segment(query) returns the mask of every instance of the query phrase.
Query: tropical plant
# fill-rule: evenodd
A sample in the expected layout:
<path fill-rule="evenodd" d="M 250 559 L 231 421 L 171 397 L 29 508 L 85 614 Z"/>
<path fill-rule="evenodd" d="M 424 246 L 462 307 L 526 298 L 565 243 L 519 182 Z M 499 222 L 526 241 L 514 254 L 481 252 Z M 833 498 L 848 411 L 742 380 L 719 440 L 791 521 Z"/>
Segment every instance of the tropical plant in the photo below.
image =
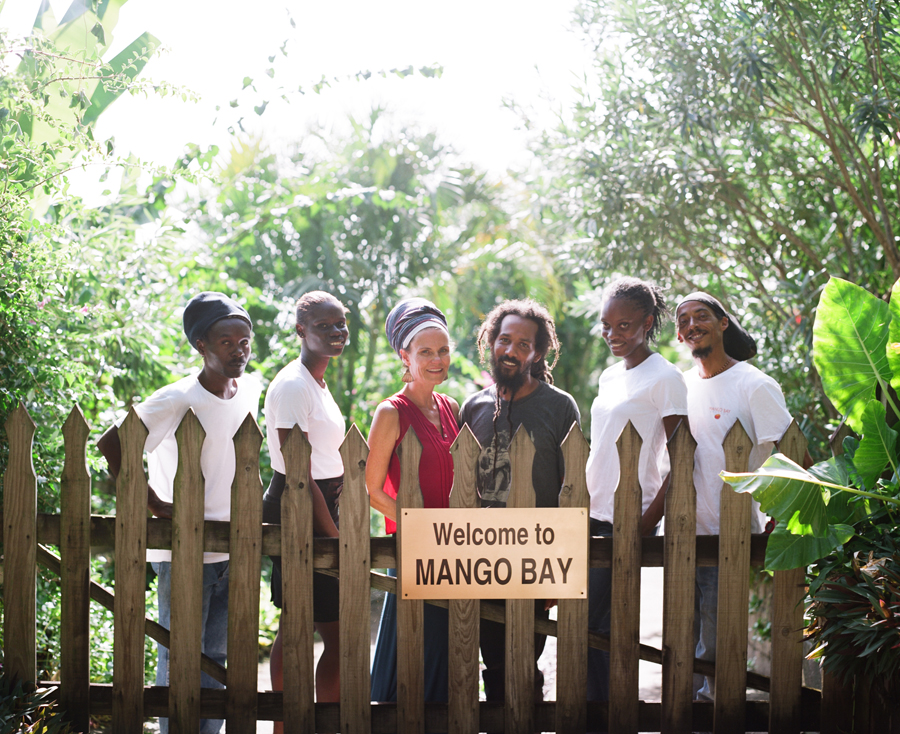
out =
<path fill-rule="evenodd" d="M 53 691 L 49 689 L 31 689 L 22 681 L 13 681 L 5 673 L 0 678 L 0 734 L 19 734 L 23 732 L 39 732 L 43 734 L 66 734 L 72 730 L 62 714 L 58 710 L 53 698 Z"/>
<path fill-rule="evenodd" d="M 898 472 L 898 433 L 893 427 L 900 419 L 900 402 L 893 386 L 900 383 L 900 280 L 894 285 L 889 304 L 850 282 L 832 278 L 825 288 L 817 308 L 813 337 L 814 360 L 827 395 L 842 414 L 847 425 L 861 438 L 845 437 L 841 453 L 806 470 L 780 454 L 772 455 L 757 472 L 721 475 L 737 492 L 751 492 L 763 511 L 779 521 L 767 544 L 766 566 L 771 570 L 810 566 L 810 635 L 819 645 L 814 655 L 822 658 L 826 670 L 841 675 L 861 675 L 873 683 L 900 670 L 900 476 Z"/>

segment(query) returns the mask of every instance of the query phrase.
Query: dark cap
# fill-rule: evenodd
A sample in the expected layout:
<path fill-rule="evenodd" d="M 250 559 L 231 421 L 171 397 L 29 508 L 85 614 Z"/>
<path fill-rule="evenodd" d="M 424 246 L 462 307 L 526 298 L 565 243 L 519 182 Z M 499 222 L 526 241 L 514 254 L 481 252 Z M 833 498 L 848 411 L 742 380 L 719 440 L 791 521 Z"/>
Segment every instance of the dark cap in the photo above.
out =
<path fill-rule="evenodd" d="M 726 311 L 722 304 L 714 297 L 704 292 L 693 292 L 680 300 L 676 309 L 687 302 L 698 302 L 702 303 L 711 309 L 716 317 L 720 319 L 724 317 L 730 322 L 723 333 L 723 347 L 727 355 L 739 361 L 746 361 L 756 356 L 757 348 L 755 339 L 742 327 L 734 316 Z"/>
<path fill-rule="evenodd" d="M 204 338 L 210 329 L 217 321 L 228 318 L 239 318 L 245 321 L 252 330 L 252 324 L 248 312 L 233 300 L 221 293 L 215 292 L 202 292 L 196 296 L 187 304 L 183 316 L 184 331 L 190 344 L 196 348 L 198 339 Z"/>

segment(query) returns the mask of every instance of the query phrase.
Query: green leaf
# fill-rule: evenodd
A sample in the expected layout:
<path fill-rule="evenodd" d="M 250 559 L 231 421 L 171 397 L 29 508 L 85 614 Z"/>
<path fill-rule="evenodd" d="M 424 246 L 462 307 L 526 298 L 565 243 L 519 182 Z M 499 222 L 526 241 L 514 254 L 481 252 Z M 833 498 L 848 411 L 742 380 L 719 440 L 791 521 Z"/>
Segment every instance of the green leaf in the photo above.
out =
<path fill-rule="evenodd" d="M 888 463 L 895 472 L 897 465 L 896 447 L 898 434 L 887 425 L 885 406 L 873 398 L 866 406 L 862 417 L 863 427 L 863 437 L 853 458 L 854 465 L 866 489 L 872 490 Z"/>
<path fill-rule="evenodd" d="M 133 80 L 143 69 L 150 57 L 160 44 L 159 40 L 151 34 L 145 32 L 108 63 L 115 75 L 121 74 Z M 122 94 L 121 88 L 109 88 L 101 82 L 97 87 L 90 100 L 91 105 L 87 110 L 83 118 L 83 124 L 90 124 Z"/>
<path fill-rule="evenodd" d="M 862 415 L 868 402 L 874 395 L 876 385 L 880 384 L 883 391 L 891 380 L 891 373 L 886 351 L 890 318 L 889 305 L 853 283 L 832 277 L 823 291 L 818 307 L 813 332 L 813 352 L 815 365 L 821 377 L 825 393 L 843 415 L 852 429 L 863 434 Z"/>
<path fill-rule="evenodd" d="M 847 542 L 855 533 L 850 525 L 836 525 L 830 528 L 825 539 L 807 535 L 797 535 L 790 532 L 787 527 L 779 523 L 768 538 L 765 563 L 766 569 L 771 571 L 784 570 L 808 566 L 826 556 L 837 547 Z"/>
<path fill-rule="evenodd" d="M 100 44 L 104 46 L 106 45 L 105 32 L 102 23 L 99 22 L 95 23 L 91 30 L 91 34 L 95 36 Z"/>
<path fill-rule="evenodd" d="M 895 390 L 900 390 L 900 279 L 892 287 L 889 305 L 889 309 L 891 316 L 889 331 L 889 338 L 886 350 L 887 358 L 892 372 L 891 383 Z"/>
<path fill-rule="evenodd" d="M 243 89 L 245 89 L 253 83 L 253 81 L 251 77 L 247 76 L 245 76 L 243 80 Z"/>
<path fill-rule="evenodd" d="M 720 476 L 738 492 L 750 492 L 759 503 L 762 511 L 770 515 L 780 523 L 808 526 L 811 534 L 823 538 L 827 531 L 826 503 L 830 496 L 829 487 L 835 486 L 820 480 L 781 454 L 774 454 L 754 473 L 736 473 L 722 472 Z"/>

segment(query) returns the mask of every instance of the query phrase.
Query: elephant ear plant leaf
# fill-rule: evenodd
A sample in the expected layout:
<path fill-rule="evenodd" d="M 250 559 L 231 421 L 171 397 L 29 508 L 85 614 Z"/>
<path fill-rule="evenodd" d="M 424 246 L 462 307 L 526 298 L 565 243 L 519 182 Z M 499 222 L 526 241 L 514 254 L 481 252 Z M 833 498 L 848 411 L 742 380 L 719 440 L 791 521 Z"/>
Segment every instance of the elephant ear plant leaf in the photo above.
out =
<path fill-rule="evenodd" d="M 749 492 L 778 523 L 767 544 L 766 565 L 771 570 L 807 567 L 811 623 L 806 633 L 818 644 L 812 656 L 822 659 L 825 669 L 839 677 L 859 676 L 889 698 L 896 695 L 888 682 L 900 669 L 900 482 L 898 478 L 898 431 L 893 428 L 900 420 L 896 390 L 900 385 L 900 280 L 893 288 L 889 303 L 853 284 L 833 277 L 822 292 L 813 332 L 813 357 L 826 394 L 858 437 L 844 440 L 844 454 L 805 470 L 779 453 L 772 456 L 754 473 L 721 475 L 737 492 Z"/>

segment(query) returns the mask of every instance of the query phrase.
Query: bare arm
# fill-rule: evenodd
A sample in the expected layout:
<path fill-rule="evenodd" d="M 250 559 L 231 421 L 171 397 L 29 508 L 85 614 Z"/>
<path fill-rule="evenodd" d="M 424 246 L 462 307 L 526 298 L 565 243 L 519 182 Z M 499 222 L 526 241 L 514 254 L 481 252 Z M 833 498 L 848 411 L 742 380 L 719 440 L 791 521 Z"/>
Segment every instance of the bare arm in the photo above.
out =
<path fill-rule="evenodd" d="M 376 408 L 369 434 L 369 453 L 366 465 L 366 485 L 370 498 L 370 505 L 391 520 L 396 521 L 396 500 L 383 490 L 389 466 L 400 431 L 399 413 L 390 403 L 382 403 Z"/>
<path fill-rule="evenodd" d="M 323 495 L 317 483 L 310 474 L 309 479 L 313 504 L 313 529 L 315 534 L 320 537 L 339 537 L 338 529 L 332 518 Z M 279 444 L 282 448 L 292 428 L 277 428 Z M 305 431 L 304 435 L 308 439 L 308 435 Z"/>
<path fill-rule="evenodd" d="M 101 453 L 107 461 L 109 472 L 113 479 L 117 479 L 121 466 L 121 444 L 117 425 L 112 425 L 101 437 L 97 442 L 97 446 Z M 161 500 L 148 483 L 148 508 L 154 516 L 172 519 L 172 504 Z"/>
<path fill-rule="evenodd" d="M 665 498 L 671 476 L 671 472 L 663 481 L 660 489 L 641 519 L 641 535 L 648 536 L 658 524 L 664 514 Z M 687 428 L 687 417 L 682 415 L 671 415 L 663 418 L 663 424 L 666 435 L 667 445 L 678 426 L 682 421 Z"/>

